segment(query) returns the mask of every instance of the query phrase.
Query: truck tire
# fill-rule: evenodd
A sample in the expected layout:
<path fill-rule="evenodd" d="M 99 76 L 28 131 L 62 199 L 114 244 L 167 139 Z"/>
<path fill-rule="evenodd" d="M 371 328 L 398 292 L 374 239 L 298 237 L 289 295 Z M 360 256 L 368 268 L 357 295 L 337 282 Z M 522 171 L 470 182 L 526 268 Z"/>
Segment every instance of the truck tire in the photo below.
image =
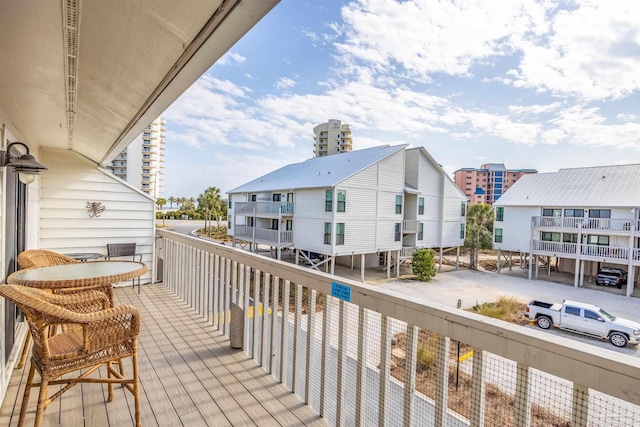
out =
<path fill-rule="evenodd" d="M 553 324 L 551 319 L 547 316 L 541 316 L 537 318 L 536 322 L 538 326 L 542 329 L 549 329 L 552 325 Z"/>
<path fill-rule="evenodd" d="M 609 335 L 609 339 L 610 343 L 617 347 L 618 347 L 622 348 L 627 346 L 628 342 L 628 338 L 623 334 L 618 332 L 614 332 Z"/>

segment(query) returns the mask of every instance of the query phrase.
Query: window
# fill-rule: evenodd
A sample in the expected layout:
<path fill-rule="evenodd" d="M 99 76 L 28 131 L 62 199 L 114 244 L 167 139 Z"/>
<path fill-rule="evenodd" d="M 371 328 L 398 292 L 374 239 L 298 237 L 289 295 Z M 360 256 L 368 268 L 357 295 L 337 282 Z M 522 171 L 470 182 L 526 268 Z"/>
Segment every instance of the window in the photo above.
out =
<path fill-rule="evenodd" d="M 461 216 L 466 216 L 466 202 L 462 201 L 461 204 Z"/>
<path fill-rule="evenodd" d="M 344 245 L 344 232 L 345 226 L 344 228 L 344 223 L 337 223 L 336 226 L 336 245 Z"/>
<path fill-rule="evenodd" d="M 398 214 L 402 214 L 402 197 L 401 195 L 397 195 L 395 199 L 395 213 Z"/>
<path fill-rule="evenodd" d="M 150 170 L 148 169 L 143 169 L 142 172 L 144 174 L 149 174 L 150 172 Z"/>
<path fill-rule="evenodd" d="M 420 215 L 424 215 L 424 198 L 422 197 L 421 196 L 418 200 L 418 214 Z"/>
<path fill-rule="evenodd" d="M 288 203 L 292 203 L 294 201 L 293 198 L 293 193 L 287 193 L 287 201 Z"/>
<path fill-rule="evenodd" d="M 395 241 L 400 241 L 401 239 L 401 223 L 395 223 Z"/>
<path fill-rule="evenodd" d="M 605 236 L 589 235 L 587 239 L 587 243 L 591 245 L 609 246 L 609 236 Z"/>
<path fill-rule="evenodd" d="M 561 235 L 558 233 L 544 232 L 543 231 L 541 240 L 544 241 L 560 242 Z"/>
<path fill-rule="evenodd" d="M 333 207 L 333 202 L 332 204 L 333 198 L 333 190 L 326 190 L 325 199 L 325 211 L 329 212 L 332 211 Z"/>
<path fill-rule="evenodd" d="M 232 224 L 230 219 L 228 222 L 228 230 L 231 230 Z"/>
<path fill-rule="evenodd" d="M 464 239 L 465 237 L 465 224 L 460 224 L 460 239 Z"/>
<path fill-rule="evenodd" d="M 246 223 L 248 227 L 253 227 L 254 225 L 254 219 L 253 217 L 250 217 L 246 218 Z"/>
<path fill-rule="evenodd" d="M 500 228 L 496 228 L 495 231 L 495 236 L 494 241 L 497 243 L 502 243 L 503 231 L 504 230 Z"/>
<path fill-rule="evenodd" d="M 577 307 L 567 306 L 565 308 L 565 314 L 580 316 L 580 308 Z"/>
<path fill-rule="evenodd" d="M 589 217 L 592 218 L 610 218 L 611 211 L 608 209 L 590 209 L 589 212 Z"/>
<path fill-rule="evenodd" d="M 324 226 L 324 244 L 331 244 L 331 230 L 332 224 L 328 222 L 326 222 Z"/>
<path fill-rule="evenodd" d="M 562 241 L 566 243 L 577 243 L 578 241 L 578 234 L 564 233 L 562 235 Z"/>
<path fill-rule="evenodd" d="M 562 214 L 562 209 L 558 209 L 544 208 L 543 211 L 542 216 L 549 217 L 560 217 Z"/>
<path fill-rule="evenodd" d="M 417 240 L 423 240 L 423 223 L 418 223 L 418 229 Z"/>
<path fill-rule="evenodd" d="M 281 195 L 279 194 L 273 194 L 272 197 L 272 201 L 275 202 L 280 202 L 281 200 Z"/>
<path fill-rule="evenodd" d="M 286 231 L 292 231 L 292 220 L 286 220 Z"/>
<path fill-rule="evenodd" d="M 342 190 L 338 190 L 337 193 L 337 212 L 345 212 L 346 198 L 346 191 Z"/>
<path fill-rule="evenodd" d="M 497 207 L 496 210 L 496 221 L 503 221 L 504 217 L 504 207 Z"/>
<path fill-rule="evenodd" d="M 564 212 L 564 216 L 567 217 L 584 217 L 584 209 L 565 209 Z"/>
<path fill-rule="evenodd" d="M 251 197 L 251 202 L 256 202 L 257 200 L 257 196 L 256 194 L 252 194 Z"/>
<path fill-rule="evenodd" d="M 271 229 L 274 230 L 278 230 L 279 228 L 279 220 L 276 218 L 271 220 Z"/>
<path fill-rule="evenodd" d="M 228 204 L 228 208 L 232 209 L 232 197 L 233 196 L 229 195 Z"/>
<path fill-rule="evenodd" d="M 588 319 L 599 320 L 601 320 L 601 317 L 596 313 L 592 311 L 584 309 L 584 317 Z"/>

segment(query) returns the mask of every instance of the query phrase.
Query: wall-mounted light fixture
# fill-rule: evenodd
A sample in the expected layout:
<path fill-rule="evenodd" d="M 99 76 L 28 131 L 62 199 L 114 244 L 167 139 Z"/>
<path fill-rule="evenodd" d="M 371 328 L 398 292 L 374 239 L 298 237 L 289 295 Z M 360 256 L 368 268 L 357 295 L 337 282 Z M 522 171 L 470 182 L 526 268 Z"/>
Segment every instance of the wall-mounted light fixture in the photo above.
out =
<path fill-rule="evenodd" d="M 35 157 L 29 154 L 29 149 L 27 145 L 21 142 L 12 142 L 7 146 L 7 150 L 5 151 L 0 150 L 0 167 L 7 166 L 13 167 L 18 174 L 21 182 L 28 185 L 32 183 L 37 175 L 39 175 L 41 170 L 47 170 L 48 168 L 42 165 L 35 160 Z M 15 145 L 21 145 L 26 149 L 26 153 L 17 158 L 11 156 L 11 148 Z"/>

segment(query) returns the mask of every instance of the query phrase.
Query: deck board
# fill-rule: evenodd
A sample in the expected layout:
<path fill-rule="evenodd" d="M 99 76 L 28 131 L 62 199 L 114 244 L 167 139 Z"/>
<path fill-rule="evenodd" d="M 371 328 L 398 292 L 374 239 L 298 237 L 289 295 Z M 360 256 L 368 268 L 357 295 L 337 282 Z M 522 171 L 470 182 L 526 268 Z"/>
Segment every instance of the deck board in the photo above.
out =
<path fill-rule="evenodd" d="M 230 349 L 229 340 L 165 287 L 161 285 L 143 286 L 141 294 L 129 287 L 116 289 L 117 304 L 133 304 L 140 311 L 143 323 L 139 341 L 139 367 L 141 387 L 141 411 L 143 426 L 262 426 L 327 425 L 325 421 L 240 351 Z M 107 385 L 79 384 L 52 404 L 45 410 L 43 426 L 74 425 L 83 426 L 120 426 L 133 425 L 134 405 L 132 396 L 120 386 L 114 387 L 114 401 L 107 402 Z M 28 362 L 24 369 L 14 371 L 6 396 L 0 410 L 0 425 L 16 426 L 29 366 Z M 25 425 L 33 425 L 38 390 L 33 388 Z M 102 368 L 92 376 L 106 376 L 106 368 Z M 131 364 L 127 360 L 124 374 L 131 374 Z"/>

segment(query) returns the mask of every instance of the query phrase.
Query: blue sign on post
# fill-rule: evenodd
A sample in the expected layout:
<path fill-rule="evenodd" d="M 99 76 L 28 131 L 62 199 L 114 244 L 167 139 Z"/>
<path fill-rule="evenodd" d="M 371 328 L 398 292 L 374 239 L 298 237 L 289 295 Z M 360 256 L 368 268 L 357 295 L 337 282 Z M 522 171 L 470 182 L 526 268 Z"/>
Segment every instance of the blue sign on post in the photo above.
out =
<path fill-rule="evenodd" d="M 332 282 L 332 290 L 331 295 L 334 297 L 350 302 L 351 298 L 351 288 L 345 285 L 340 284 L 335 282 Z"/>

